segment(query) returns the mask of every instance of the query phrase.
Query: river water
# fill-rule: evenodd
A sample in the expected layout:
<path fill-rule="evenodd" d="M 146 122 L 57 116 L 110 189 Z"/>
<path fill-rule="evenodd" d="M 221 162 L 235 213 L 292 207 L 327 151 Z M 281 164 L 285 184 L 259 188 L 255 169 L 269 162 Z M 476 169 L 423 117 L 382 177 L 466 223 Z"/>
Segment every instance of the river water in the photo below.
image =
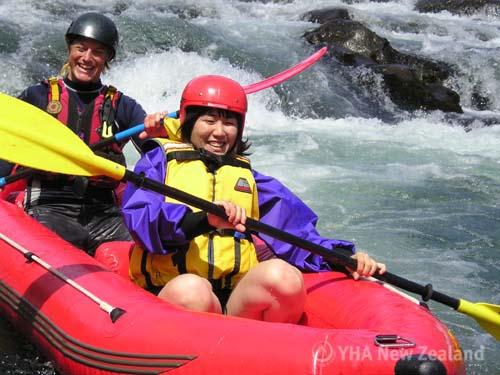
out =
<path fill-rule="evenodd" d="M 348 68 L 326 58 L 308 71 L 278 87 L 250 95 L 246 134 L 253 143 L 251 159 L 256 170 L 279 178 L 314 209 L 320 217 L 319 228 L 324 235 L 350 240 L 388 265 L 392 272 L 423 284 L 432 283 L 435 289 L 455 297 L 473 301 L 500 303 L 500 126 L 485 126 L 485 118 L 500 117 L 500 19 L 490 14 L 459 16 L 448 13 L 422 14 L 413 10 L 414 0 L 383 2 L 329 0 L 266 1 L 260 2 L 217 0 L 162 1 L 144 0 L 36 1 L 0 0 L 0 91 L 16 95 L 25 87 L 57 72 L 65 57 L 64 33 L 74 15 L 91 10 L 105 12 L 115 20 L 120 30 L 121 41 L 116 60 L 103 79 L 136 99 L 149 111 L 177 109 L 181 90 L 189 79 L 201 74 L 224 74 L 246 85 L 263 79 L 296 63 L 315 51 L 301 36 L 316 25 L 302 20 L 300 16 L 307 11 L 333 6 L 346 7 L 352 16 L 389 41 L 398 50 L 454 64 L 459 73 L 446 83 L 460 94 L 464 115 L 447 116 L 442 113 L 408 113 L 397 109 L 384 92 L 382 83 L 369 90 L 360 88 L 363 79 L 377 79 L 361 68 Z M 500 345 L 470 318 L 436 303 L 431 303 L 432 311 L 448 325 L 460 342 L 467 358 L 467 371 L 472 374 L 499 374 Z M 25 342 L 14 340 L 12 352 L 4 348 L 2 366 L 34 361 L 37 366 L 17 373 L 51 373 L 50 367 Z M 490 108 L 486 111 L 473 110 L 471 98 L 475 90 L 489 98 Z M 132 165 L 138 156 L 128 148 L 129 159 Z"/>

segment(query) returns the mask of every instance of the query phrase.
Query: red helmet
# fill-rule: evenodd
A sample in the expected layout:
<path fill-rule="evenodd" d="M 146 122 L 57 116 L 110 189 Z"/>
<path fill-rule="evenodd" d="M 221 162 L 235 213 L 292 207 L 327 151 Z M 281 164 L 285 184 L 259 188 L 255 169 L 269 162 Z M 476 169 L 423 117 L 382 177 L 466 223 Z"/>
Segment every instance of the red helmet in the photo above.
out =
<path fill-rule="evenodd" d="M 244 127 L 246 111 L 247 111 L 247 101 L 246 94 L 242 86 L 237 82 L 224 76 L 210 75 L 195 77 L 187 84 L 183 91 L 180 106 L 180 112 L 179 116 L 181 124 L 183 123 L 186 115 L 186 108 L 190 106 L 198 106 L 218 108 L 238 113 L 242 116 L 242 122 L 241 127 Z"/>

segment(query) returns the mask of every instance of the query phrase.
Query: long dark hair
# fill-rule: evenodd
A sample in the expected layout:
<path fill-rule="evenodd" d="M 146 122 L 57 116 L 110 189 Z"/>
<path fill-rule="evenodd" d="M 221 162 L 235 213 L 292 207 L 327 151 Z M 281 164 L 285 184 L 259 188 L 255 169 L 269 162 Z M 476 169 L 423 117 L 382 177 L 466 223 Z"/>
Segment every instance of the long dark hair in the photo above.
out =
<path fill-rule="evenodd" d="M 199 106 L 190 106 L 186 108 L 186 115 L 184 121 L 181 125 L 180 129 L 182 141 L 185 142 L 190 143 L 192 133 L 195 123 L 199 117 L 207 114 L 215 109 L 219 115 L 228 118 L 234 118 L 237 120 L 238 128 L 238 132 L 234 148 L 228 152 L 243 156 L 250 155 L 246 151 L 250 148 L 251 144 L 247 139 L 242 139 L 242 116 L 238 113 L 231 111 L 209 107 Z"/>

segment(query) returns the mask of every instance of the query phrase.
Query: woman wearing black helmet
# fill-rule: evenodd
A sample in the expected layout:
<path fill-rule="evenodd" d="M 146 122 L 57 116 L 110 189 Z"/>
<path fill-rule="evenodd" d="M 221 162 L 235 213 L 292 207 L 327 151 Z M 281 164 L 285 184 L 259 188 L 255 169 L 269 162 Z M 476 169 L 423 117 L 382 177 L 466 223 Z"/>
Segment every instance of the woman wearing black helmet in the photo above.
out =
<path fill-rule="evenodd" d="M 115 55 L 118 44 L 118 31 L 113 21 L 104 15 L 92 12 L 81 15 L 71 23 L 65 35 L 68 51 L 68 56 L 59 77 L 51 77 L 36 85 L 28 87 L 19 97 L 23 100 L 45 110 L 68 126 L 88 144 L 92 144 L 119 132 L 143 122 L 146 114 L 142 107 L 133 99 L 123 94 L 112 86 L 104 85 L 101 81 L 101 75 Z M 116 185 L 106 178 L 89 180 L 79 177 L 70 177 L 40 173 L 28 179 L 24 201 L 25 210 L 39 221 L 76 246 L 92 254 L 100 243 L 111 240 L 126 240 L 130 238 L 127 230 L 123 224 L 114 191 Z M 104 150 L 100 155 L 125 164 L 122 151 L 124 143 L 111 146 Z"/>
<path fill-rule="evenodd" d="M 110 61 L 114 58 L 118 44 L 118 32 L 114 23 L 107 17 L 98 13 L 87 13 L 82 15 L 72 22 L 66 33 L 66 40 L 69 46 L 77 37 L 83 37 L 97 41 L 104 45 L 108 48 L 110 53 L 107 60 Z"/>
<path fill-rule="evenodd" d="M 89 81 L 94 82 L 100 78 L 100 75 L 104 69 L 109 67 L 108 63 L 114 58 L 118 44 L 118 32 L 114 23 L 107 17 L 98 13 L 87 13 L 82 15 L 72 22 L 67 31 L 65 37 L 68 47 L 68 61 L 63 67 L 62 75 L 67 75 L 73 80 L 83 82 Z M 86 63 L 92 63 L 93 70 L 87 71 L 88 67 Z M 78 74 L 81 70 L 83 74 Z"/>

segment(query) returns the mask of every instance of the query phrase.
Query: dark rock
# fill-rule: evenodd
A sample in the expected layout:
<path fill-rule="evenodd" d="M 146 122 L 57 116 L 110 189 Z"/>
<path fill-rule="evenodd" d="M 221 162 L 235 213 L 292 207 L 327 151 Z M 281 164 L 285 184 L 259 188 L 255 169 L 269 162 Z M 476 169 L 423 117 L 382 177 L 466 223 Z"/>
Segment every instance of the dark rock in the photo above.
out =
<path fill-rule="evenodd" d="M 491 103 L 492 105 L 490 98 L 476 91 L 472 93 L 471 98 L 471 104 L 474 109 L 482 111 L 485 110 L 489 110 L 491 107 Z"/>
<path fill-rule="evenodd" d="M 441 110 L 445 112 L 454 112 L 461 113 L 463 112 L 460 106 L 460 97 L 456 92 L 443 86 L 439 83 L 426 82 L 421 79 L 421 73 L 416 71 L 410 67 L 405 65 L 392 64 L 390 65 L 377 65 L 372 69 L 382 75 L 391 100 L 400 107 L 407 110 Z"/>
<path fill-rule="evenodd" d="M 443 11 L 449 11 L 450 13 L 457 14 L 469 15 L 483 11 L 488 14 L 500 15 L 500 0 L 418 0 L 414 8 L 420 12 L 430 12 L 435 13 Z"/>
<path fill-rule="evenodd" d="M 336 8 L 332 7 L 330 8 L 326 8 L 318 10 L 314 10 L 306 13 L 302 15 L 301 19 L 319 24 L 323 24 L 331 20 L 336 19 L 342 19 L 349 20 L 350 16 L 348 10 L 343 8 Z"/>
<path fill-rule="evenodd" d="M 425 79 L 430 81 L 443 80 L 447 79 L 452 71 L 451 67 L 444 63 L 430 60 L 407 54 L 402 53 L 392 48 L 388 40 L 379 36 L 359 22 L 343 18 L 333 18 L 323 13 L 320 18 L 328 21 L 315 30 L 305 33 L 304 37 L 312 44 L 325 43 L 332 45 L 333 49 L 330 52 L 337 58 L 345 63 L 354 62 L 350 65 L 389 64 L 406 64 L 415 67 L 420 65 L 425 72 Z"/>
<path fill-rule="evenodd" d="M 319 27 L 304 34 L 305 39 L 312 44 L 327 44 L 329 48 L 329 54 L 345 65 L 357 66 L 366 66 L 383 76 L 385 85 L 393 102 L 405 110 L 415 110 L 415 109 L 452 111 L 462 113 L 459 103 L 460 99 L 457 93 L 443 86 L 442 82 L 455 72 L 453 68 L 447 64 L 399 52 L 392 47 L 387 39 L 380 37 L 361 23 L 350 19 L 347 10 L 340 8 L 327 8 L 309 12 L 303 15 L 304 19 L 322 23 Z"/>
<path fill-rule="evenodd" d="M 388 42 L 386 39 L 378 37 L 375 33 L 365 27 L 359 22 L 348 19 L 337 19 L 331 18 L 315 30 L 305 33 L 305 39 L 312 44 L 323 43 L 334 44 L 343 48 L 343 49 L 370 59 L 376 64 L 376 56 L 384 47 Z M 334 48 L 333 52 L 336 52 Z"/>
<path fill-rule="evenodd" d="M 190 19 L 194 19 L 199 17 L 203 15 L 203 10 L 202 8 L 195 5 L 191 6 L 185 4 L 181 5 L 183 6 L 174 4 L 175 5 L 170 6 L 169 9 L 172 13 L 176 14 L 181 19 L 189 20 Z"/>
<path fill-rule="evenodd" d="M 124 12 L 129 8 L 131 4 L 129 2 L 120 0 L 118 1 L 117 1 L 113 7 L 113 14 L 117 16 L 121 15 Z"/>

